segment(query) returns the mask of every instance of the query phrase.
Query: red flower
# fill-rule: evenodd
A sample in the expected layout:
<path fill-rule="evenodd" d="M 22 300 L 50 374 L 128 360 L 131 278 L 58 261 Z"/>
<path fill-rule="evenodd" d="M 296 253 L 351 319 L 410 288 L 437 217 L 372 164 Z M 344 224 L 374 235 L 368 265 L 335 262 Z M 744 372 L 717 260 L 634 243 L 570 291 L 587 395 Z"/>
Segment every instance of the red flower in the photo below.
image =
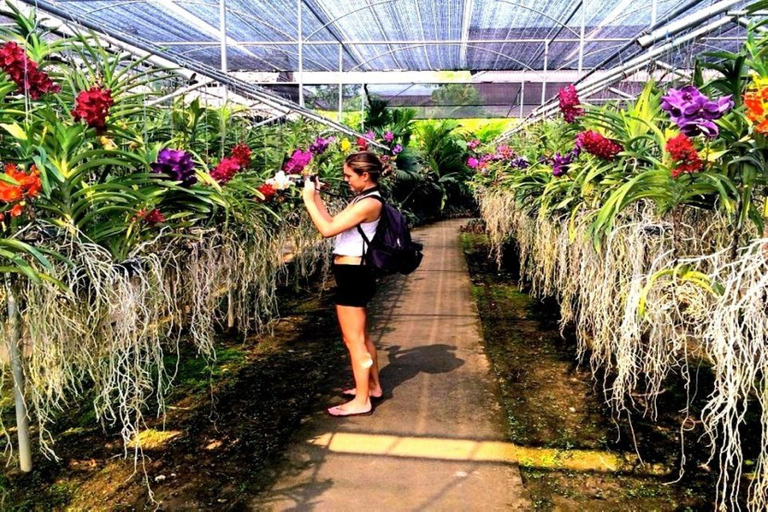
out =
<path fill-rule="evenodd" d="M 93 86 L 89 90 L 80 92 L 76 99 L 76 106 L 71 112 L 76 121 L 81 120 L 85 120 L 88 126 L 95 128 L 100 131 L 104 129 L 110 107 L 114 104 L 110 90 L 99 86 Z"/>
<path fill-rule="evenodd" d="M 692 142 L 686 135 L 681 133 L 681 134 L 667 141 L 666 150 L 676 162 L 676 166 L 671 171 L 673 178 L 677 178 L 682 174 L 687 173 L 691 174 L 699 171 L 703 168 L 703 164 Z"/>
<path fill-rule="evenodd" d="M 251 149 L 244 143 L 238 143 L 232 150 L 230 155 L 238 164 L 238 165 L 244 169 L 249 167 L 251 163 Z"/>
<path fill-rule="evenodd" d="M 361 151 L 367 150 L 368 144 L 367 140 L 363 137 L 359 137 L 357 140 L 358 149 Z"/>
<path fill-rule="evenodd" d="M 590 153 L 605 160 L 612 161 L 619 152 L 623 150 L 622 146 L 605 137 L 596 131 L 585 131 L 578 134 L 576 138 L 576 146 Z"/>
<path fill-rule="evenodd" d="M 577 107 L 580 103 L 577 92 L 574 85 L 572 84 L 564 88 L 560 89 L 558 94 L 559 100 L 559 106 L 566 122 L 569 123 L 573 123 L 576 117 L 584 114 L 583 110 Z"/>
<path fill-rule="evenodd" d="M 156 208 L 155 208 L 144 217 L 144 222 L 151 226 L 155 225 L 159 223 L 165 222 L 165 219 L 161 212 Z"/>
<path fill-rule="evenodd" d="M 6 42 L 0 49 L 0 68 L 9 75 L 12 80 L 16 83 L 18 87 L 33 99 L 37 99 L 41 96 L 48 93 L 56 93 L 60 91 L 60 86 L 52 81 L 46 73 L 39 70 L 36 63 L 29 58 L 21 47 L 16 42 Z"/>
<path fill-rule="evenodd" d="M 258 190 L 265 198 L 260 202 L 267 202 L 271 201 L 274 197 L 276 193 L 274 187 L 270 184 L 265 183 L 260 186 Z"/>
<path fill-rule="evenodd" d="M 165 219 L 161 212 L 156 208 L 148 212 L 143 209 L 139 210 L 131 220 L 135 222 L 138 221 L 142 221 L 148 225 L 153 226 L 159 223 L 165 222 Z"/>
<path fill-rule="evenodd" d="M 217 167 L 211 173 L 211 177 L 220 184 L 224 184 L 231 180 L 240 169 L 238 162 L 234 157 L 224 157 Z"/>
<path fill-rule="evenodd" d="M 16 217 L 20 216 L 23 210 L 23 206 L 21 202 L 17 203 L 11 208 L 10 213 L 11 217 Z"/>
<path fill-rule="evenodd" d="M 692 154 L 696 154 L 696 150 L 691 141 L 685 134 L 679 134 L 679 135 L 668 140 L 666 145 L 666 149 L 674 159 L 680 161 L 688 159 Z"/>

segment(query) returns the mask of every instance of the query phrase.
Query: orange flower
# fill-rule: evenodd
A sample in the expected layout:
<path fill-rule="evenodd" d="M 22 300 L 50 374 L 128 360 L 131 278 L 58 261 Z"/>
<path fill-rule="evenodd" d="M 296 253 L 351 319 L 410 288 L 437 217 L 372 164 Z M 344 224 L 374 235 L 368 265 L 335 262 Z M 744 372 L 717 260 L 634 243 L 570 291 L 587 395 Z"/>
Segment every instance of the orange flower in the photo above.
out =
<path fill-rule="evenodd" d="M 759 77 L 755 77 L 754 82 L 743 95 L 743 100 L 747 110 L 746 113 L 747 117 L 756 125 L 755 130 L 760 133 L 768 134 L 768 119 L 766 116 L 766 110 L 768 110 L 768 78 Z"/>
<path fill-rule="evenodd" d="M 30 166 L 29 173 L 30 173 L 26 178 L 27 188 L 26 193 L 27 197 L 36 197 L 39 193 L 41 189 L 42 185 L 40 177 L 38 172 L 34 164 Z"/>
<path fill-rule="evenodd" d="M 20 171 L 15 164 L 10 163 L 5 165 L 5 174 L 13 179 L 19 184 L 18 186 L 6 184 L 9 187 L 17 190 L 9 191 L 4 197 L 0 191 L 0 199 L 7 202 L 20 199 L 22 194 L 28 197 L 36 197 L 39 193 L 41 189 L 41 181 L 38 172 L 33 164 L 30 168 L 29 174 Z M 10 199 L 5 199 L 5 197 L 10 197 Z"/>
<path fill-rule="evenodd" d="M 10 184 L 0 180 L 0 201 L 8 203 L 22 199 L 22 192 L 20 187 L 15 185 Z"/>
<path fill-rule="evenodd" d="M 22 214 L 23 208 L 22 202 L 18 202 L 20 203 L 17 203 L 12 207 L 10 211 L 10 215 L 13 217 L 17 217 Z"/>

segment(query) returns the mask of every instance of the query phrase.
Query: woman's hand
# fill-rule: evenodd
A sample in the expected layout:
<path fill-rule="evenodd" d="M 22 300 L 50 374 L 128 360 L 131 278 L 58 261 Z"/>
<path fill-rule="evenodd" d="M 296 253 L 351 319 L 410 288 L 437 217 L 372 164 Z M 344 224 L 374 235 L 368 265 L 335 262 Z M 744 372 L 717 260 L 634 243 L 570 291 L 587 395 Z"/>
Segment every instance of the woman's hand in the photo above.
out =
<path fill-rule="evenodd" d="M 304 183 L 303 194 L 303 198 L 307 201 L 313 202 L 316 191 L 316 185 L 314 181 L 315 180 L 305 179 Z"/>

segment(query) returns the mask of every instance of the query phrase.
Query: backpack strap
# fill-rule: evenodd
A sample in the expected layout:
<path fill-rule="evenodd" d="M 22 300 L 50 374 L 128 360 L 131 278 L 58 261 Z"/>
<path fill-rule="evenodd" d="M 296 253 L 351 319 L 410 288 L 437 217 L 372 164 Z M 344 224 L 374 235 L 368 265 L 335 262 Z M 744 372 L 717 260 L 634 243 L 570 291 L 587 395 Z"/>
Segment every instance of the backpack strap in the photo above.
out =
<path fill-rule="evenodd" d="M 363 240 L 362 252 L 361 261 L 360 265 L 363 265 L 366 253 L 367 253 L 366 244 L 370 248 L 371 243 L 370 241 L 359 223 L 356 227 L 361 236 Z M 373 198 L 379 200 L 382 204 L 382 209 L 385 202 L 379 193 L 379 195 L 375 195 L 375 192 L 379 192 L 379 187 L 377 187 L 370 190 L 369 193 L 358 196 L 353 202 L 357 202 L 363 199 L 368 198 Z"/>
<path fill-rule="evenodd" d="M 356 203 L 366 198 L 374 198 L 379 199 L 382 203 L 384 201 L 380 194 L 380 190 L 378 186 L 367 190 L 366 192 L 362 193 L 354 198 L 352 202 Z M 378 192 L 378 195 L 375 194 Z"/>
<path fill-rule="evenodd" d="M 360 265 L 363 265 L 365 257 L 367 252 L 366 245 L 370 248 L 370 241 L 367 237 L 360 224 L 359 223 L 356 227 L 361 236 L 363 240 L 361 260 Z"/>

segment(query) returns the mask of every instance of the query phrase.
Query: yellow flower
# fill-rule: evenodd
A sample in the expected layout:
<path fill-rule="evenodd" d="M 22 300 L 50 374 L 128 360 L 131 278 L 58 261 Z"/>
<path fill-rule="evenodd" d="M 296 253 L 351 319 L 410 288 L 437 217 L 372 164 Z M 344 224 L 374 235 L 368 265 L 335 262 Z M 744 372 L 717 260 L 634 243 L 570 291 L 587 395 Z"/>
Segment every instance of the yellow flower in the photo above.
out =
<path fill-rule="evenodd" d="M 347 139 L 342 139 L 340 145 L 340 149 L 345 152 L 349 150 L 351 146 L 351 144 L 349 140 Z"/>
<path fill-rule="evenodd" d="M 105 150 L 114 150 L 118 149 L 118 148 L 114 141 L 111 139 L 105 136 L 100 136 L 99 141 L 102 146 Z"/>

